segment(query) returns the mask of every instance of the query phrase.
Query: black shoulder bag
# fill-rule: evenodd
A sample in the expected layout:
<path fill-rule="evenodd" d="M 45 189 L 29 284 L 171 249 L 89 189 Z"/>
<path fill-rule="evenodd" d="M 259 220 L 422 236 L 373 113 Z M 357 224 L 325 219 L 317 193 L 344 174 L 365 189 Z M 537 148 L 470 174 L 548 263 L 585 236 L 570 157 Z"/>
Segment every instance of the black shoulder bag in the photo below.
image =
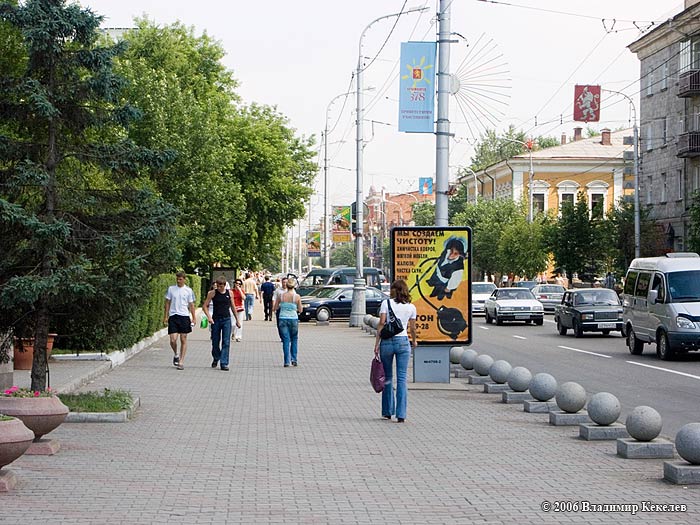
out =
<path fill-rule="evenodd" d="M 388 310 L 385 324 L 380 333 L 380 337 L 383 339 L 389 339 L 400 333 L 404 330 L 401 320 L 396 317 L 393 311 L 389 300 L 387 300 Z"/>

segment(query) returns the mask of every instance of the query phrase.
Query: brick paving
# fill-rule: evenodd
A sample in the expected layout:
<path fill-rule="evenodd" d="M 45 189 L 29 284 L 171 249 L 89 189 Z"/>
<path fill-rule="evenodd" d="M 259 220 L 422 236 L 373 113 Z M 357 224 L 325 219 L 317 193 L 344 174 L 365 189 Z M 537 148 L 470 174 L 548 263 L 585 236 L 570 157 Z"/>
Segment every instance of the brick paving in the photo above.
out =
<path fill-rule="evenodd" d="M 662 460 L 626 460 L 616 457 L 614 442 L 586 442 L 578 439 L 578 427 L 550 427 L 547 415 L 523 413 L 521 405 L 500 404 L 501 394 L 484 394 L 480 385 L 466 385 L 455 379 L 455 389 L 410 389 L 406 424 L 385 421 L 380 416 L 380 396 L 372 391 L 368 379 L 373 338 L 344 322 L 325 326 L 303 323 L 300 332 L 299 368 L 282 368 L 282 349 L 273 323 L 261 321 L 261 310 L 256 320 L 245 323 L 244 342 L 233 344 L 230 372 L 210 369 L 208 332 L 197 328 L 191 339 L 185 371 L 175 370 L 166 337 L 82 389 L 123 388 L 138 394 L 143 404 L 129 423 L 65 423 L 49 436 L 60 440 L 63 449 L 52 457 L 24 456 L 9 466 L 20 480 L 12 492 L 0 494 L 0 523 L 111 523 L 421 523 L 700 523 L 700 487 L 678 487 L 663 481 Z M 541 501 L 568 501 L 596 504 L 687 504 L 685 513 L 573 512 L 541 512 Z M 53 366 L 54 386 L 79 372 L 62 362 Z"/>

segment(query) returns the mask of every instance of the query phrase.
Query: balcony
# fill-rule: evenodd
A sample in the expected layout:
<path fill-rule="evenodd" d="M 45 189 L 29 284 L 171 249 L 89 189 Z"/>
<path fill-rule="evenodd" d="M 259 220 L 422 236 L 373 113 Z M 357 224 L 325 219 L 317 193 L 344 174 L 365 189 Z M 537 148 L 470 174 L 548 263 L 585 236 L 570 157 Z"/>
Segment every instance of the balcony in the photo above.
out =
<path fill-rule="evenodd" d="M 678 87 L 678 97 L 685 98 L 700 95 L 700 70 L 695 69 L 683 73 L 679 76 Z"/>
<path fill-rule="evenodd" d="M 700 156 L 700 131 L 691 131 L 693 132 L 684 133 L 678 136 L 677 155 L 678 157 L 687 158 Z"/>

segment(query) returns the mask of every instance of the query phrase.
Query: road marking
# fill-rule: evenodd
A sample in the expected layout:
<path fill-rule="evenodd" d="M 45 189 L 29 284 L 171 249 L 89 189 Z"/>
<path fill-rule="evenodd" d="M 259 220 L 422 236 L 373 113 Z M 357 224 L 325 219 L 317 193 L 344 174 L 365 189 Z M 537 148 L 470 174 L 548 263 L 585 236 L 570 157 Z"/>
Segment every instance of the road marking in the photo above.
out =
<path fill-rule="evenodd" d="M 547 319 L 545 317 L 544 322 L 555 324 L 557 323 L 553 320 L 549 319 Z"/>
<path fill-rule="evenodd" d="M 679 375 L 696 379 L 700 379 L 700 376 L 698 376 L 669 369 L 640 363 L 632 361 L 626 361 L 627 363 L 635 365 L 653 369 L 673 373 Z"/>
<path fill-rule="evenodd" d="M 485 330 L 489 330 L 489 328 L 485 326 L 479 326 L 481 325 L 477 326 L 481 329 Z"/>
<path fill-rule="evenodd" d="M 528 338 L 521 336 L 515 335 L 511 336 L 517 339 L 525 340 Z"/>
<path fill-rule="evenodd" d="M 612 358 L 612 356 L 605 355 L 593 352 L 583 350 L 560 345 L 557 347 L 564 349 L 582 353 L 588 354 L 605 358 Z"/>

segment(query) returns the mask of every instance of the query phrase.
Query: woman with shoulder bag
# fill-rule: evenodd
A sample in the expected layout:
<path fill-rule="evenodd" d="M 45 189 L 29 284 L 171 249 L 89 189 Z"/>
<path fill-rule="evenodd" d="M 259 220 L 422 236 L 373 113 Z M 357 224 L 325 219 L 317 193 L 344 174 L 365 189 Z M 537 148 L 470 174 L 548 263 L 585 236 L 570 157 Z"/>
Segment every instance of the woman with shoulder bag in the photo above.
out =
<path fill-rule="evenodd" d="M 395 280 L 390 287 L 390 299 L 382 303 L 380 309 L 380 319 L 377 329 L 374 353 L 381 358 L 385 373 L 385 387 L 382 393 L 382 417 L 389 420 L 395 414 L 398 422 L 404 422 L 406 417 L 407 401 L 407 371 L 411 353 L 411 347 L 416 347 L 416 320 L 417 314 L 415 306 L 411 304 L 411 300 L 407 285 L 404 280 Z M 384 326 L 391 323 L 390 310 L 401 323 L 403 330 L 386 339 L 382 338 L 381 334 Z M 396 357 L 396 373 L 397 379 L 396 396 L 394 399 L 393 382 L 393 362 Z"/>
<path fill-rule="evenodd" d="M 234 316 L 238 323 L 234 323 L 233 328 L 233 337 L 236 342 L 240 342 L 242 339 L 242 330 L 243 332 L 242 322 L 245 317 L 244 310 L 245 294 L 242 288 L 243 284 L 242 279 L 236 279 L 235 282 L 233 292 L 233 296 L 235 307 Z"/>

